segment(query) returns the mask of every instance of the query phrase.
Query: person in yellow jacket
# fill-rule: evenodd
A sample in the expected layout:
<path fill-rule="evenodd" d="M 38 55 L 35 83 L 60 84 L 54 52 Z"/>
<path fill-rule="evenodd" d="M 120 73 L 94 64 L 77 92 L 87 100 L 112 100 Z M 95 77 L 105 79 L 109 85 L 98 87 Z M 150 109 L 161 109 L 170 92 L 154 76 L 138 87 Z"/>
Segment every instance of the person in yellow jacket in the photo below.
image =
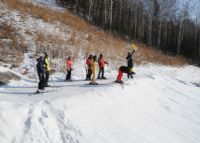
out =
<path fill-rule="evenodd" d="M 48 87 L 49 86 L 48 83 L 50 71 L 50 65 L 48 55 L 49 54 L 45 53 L 44 62 L 45 67 L 46 71 L 46 72 L 45 76 L 46 74 L 45 80 L 45 87 Z"/>
<path fill-rule="evenodd" d="M 97 63 L 98 65 L 97 61 L 97 57 L 95 56 L 93 56 L 92 65 L 92 81 L 89 83 L 92 84 L 96 85 L 97 84 L 96 81 L 96 77 Z"/>

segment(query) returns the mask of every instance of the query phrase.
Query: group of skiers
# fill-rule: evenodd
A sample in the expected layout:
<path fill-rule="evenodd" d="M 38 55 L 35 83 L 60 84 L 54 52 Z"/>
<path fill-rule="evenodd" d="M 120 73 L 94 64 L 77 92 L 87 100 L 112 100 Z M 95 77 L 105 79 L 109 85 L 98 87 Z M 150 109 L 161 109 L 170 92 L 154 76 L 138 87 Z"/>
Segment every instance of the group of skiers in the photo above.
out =
<path fill-rule="evenodd" d="M 96 75 L 97 65 L 99 65 L 99 68 L 98 79 L 106 79 L 104 75 L 104 68 L 106 64 L 108 64 L 107 60 L 106 62 L 102 54 L 101 53 L 98 59 L 98 62 L 97 59 L 96 55 L 92 56 L 94 55 L 89 55 L 89 56 L 86 60 L 86 70 L 87 74 L 86 75 L 86 79 L 84 80 L 89 80 L 89 81 L 91 80 L 90 84 L 97 84 L 96 81 Z M 73 68 L 73 63 L 71 57 L 68 57 L 66 61 L 66 65 L 67 71 L 66 79 L 64 80 L 68 81 L 72 81 L 71 77 L 71 73 L 73 69 L 72 66 Z"/>
<path fill-rule="evenodd" d="M 106 77 L 104 75 L 104 69 L 106 64 L 108 64 L 108 63 L 104 58 L 103 54 L 100 54 L 98 60 L 96 55 L 89 55 L 85 62 L 86 66 L 86 78 L 85 80 L 91 81 L 90 84 L 97 84 L 96 82 L 96 78 L 97 72 L 96 74 L 97 66 L 99 66 L 99 70 L 98 74 L 97 79 L 106 79 Z M 50 69 L 50 67 L 48 55 L 49 54 L 45 53 L 44 58 L 41 55 L 37 60 L 37 66 L 36 64 L 38 76 L 39 77 L 38 92 L 49 86 L 48 84 Z M 126 58 L 127 62 L 127 66 L 123 66 L 119 67 L 118 72 L 117 80 L 115 82 L 119 83 L 123 83 L 122 79 L 123 75 L 123 73 L 127 73 L 127 77 L 129 78 L 133 78 L 133 74 L 135 74 L 135 72 L 133 70 L 133 58 L 132 58 L 135 51 L 134 49 L 133 52 L 128 54 Z M 66 60 L 66 68 L 67 72 L 66 76 L 65 81 L 72 81 L 71 76 L 73 68 L 73 64 L 71 56 L 69 56 Z"/>
<path fill-rule="evenodd" d="M 99 57 L 97 61 L 97 57 L 96 55 L 92 56 L 94 55 L 89 55 L 89 56 L 86 60 L 86 70 L 87 72 L 86 76 L 86 80 L 91 80 L 90 84 L 97 84 L 96 81 L 96 73 L 97 65 L 99 65 L 99 71 L 97 79 L 106 79 L 106 77 L 104 75 L 104 69 L 106 64 L 108 64 L 108 62 L 104 59 L 103 54 L 99 54 L 101 55 Z"/>

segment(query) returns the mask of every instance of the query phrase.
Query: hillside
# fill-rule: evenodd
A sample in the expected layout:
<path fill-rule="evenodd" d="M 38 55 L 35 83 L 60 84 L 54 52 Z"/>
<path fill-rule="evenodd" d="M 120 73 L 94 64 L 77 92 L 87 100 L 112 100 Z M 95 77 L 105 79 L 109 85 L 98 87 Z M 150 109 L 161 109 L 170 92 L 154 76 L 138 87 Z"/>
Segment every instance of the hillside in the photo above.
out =
<path fill-rule="evenodd" d="M 5 50 L 0 53 L 3 55 L 11 55 L 12 59 L 3 58 L 0 60 L 4 62 L 8 61 L 12 63 L 16 61 L 22 62 L 23 58 L 19 58 L 26 52 L 32 51 L 31 57 L 35 57 L 38 53 L 45 52 L 45 51 L 49 53 L 52 59 L 56 58 L 61 60 L 59 66 L 52 60 L 52 62 L 56 68 L 60 70 L 63 69 L 62 64 L 64 67 L 64 61 L 67 55 L 72 55 L 74 60 L 77 60 L 77 56 L 80 52 L 83 57 L 91 53 L 96 54 L 104 53 L 104 54 L 112 65 L 116 68 L 121 64 L 124 64 L 124 58 L 127 53 L 131 51 L 130 42 L 125 41 L 117 37 L 105 32 L 100 29 L 93 26 L 87 23 L 82 19 L 61 8 L 56 7 L 49 5 L 45 5 L 36 3 L 32 3 L 19 0 L 11 1 L 13 0 L 9 0 L 5 3 L 1 2 L 1 11 L 2 19 L 1 17 L 2 34 L 1 45 L 5 45 L 1 48 Z M 145 63 L 153 63 L 169 65 L 182 65 L 186 63 L 185 59 L 178 57 L 172 57 L 164 55 L 151 48 L 139 43 L 134 42 L 139 48 L 135 56 L 134 60 L 136 64 Z M 16 49 L 19 54 L 12 54 Z M 12 55 L 16 55 L 17 57 L 13 59 Z M 4 41 L 7 40 L 7 43 Z"/>

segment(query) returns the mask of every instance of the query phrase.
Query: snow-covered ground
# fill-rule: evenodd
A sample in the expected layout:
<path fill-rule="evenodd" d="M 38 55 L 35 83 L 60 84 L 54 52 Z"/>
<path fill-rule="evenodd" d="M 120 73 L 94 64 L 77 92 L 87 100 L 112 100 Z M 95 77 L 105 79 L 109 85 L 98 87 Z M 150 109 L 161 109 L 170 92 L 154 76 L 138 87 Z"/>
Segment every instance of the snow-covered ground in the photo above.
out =
<path fill-rule="evenodd" d="M 105 73 L 109 80 L 97 81 L 102 84 L 95 86 L 88 85 L 88 81 L 80 81 L 85 75 L 84 70 L 74 70 L 73 76 L 74 82 L 63 82 L 65 75 L 62 73 L 56 73 L 50 77 L 50 84 L 54 87 L 46 88 L 47 93 L 34 95 L 37 87 L 36 80 L 31 80 L 25 77 L 18 81 L 11 81 L 9 85 L 0 87 L 0 143 L 36 143 L 40 142 L 45 143 L 79 143 L 164 143 L 200 143 L 200 69 L 193 66 L 188 66 L 177 68 L 155 65 L 137 66 L 137 73 L 133 80 L 128 80 L 124 74 L 125 85 L 112 84 L 112 81 L 116 79 L 117 71 L 110 71 Z M 7 71 L 2 66 L 0 71 Z M 82 64 L 75 63 L 75 67 Z"/>
<path fill-rule="evenodd" d="M 33 2 L 38 2 L 39 3 L 51 5 L 55 5 L 56 1 L 57 0 L 33 0 Z"/>

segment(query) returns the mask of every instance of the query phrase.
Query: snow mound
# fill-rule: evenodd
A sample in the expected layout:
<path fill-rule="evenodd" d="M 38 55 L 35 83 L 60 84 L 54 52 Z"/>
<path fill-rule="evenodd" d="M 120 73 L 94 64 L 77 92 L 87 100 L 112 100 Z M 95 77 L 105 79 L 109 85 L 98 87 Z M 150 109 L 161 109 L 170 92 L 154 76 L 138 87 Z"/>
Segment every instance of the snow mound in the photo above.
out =
<path fill-rule="evenodd" d="M 6 84 L 11 80 L 20 80 L 20 78 L 19 74 L 16 73 L 7 68 L 3 67 L 0 66 L 0 85 Z"/>
<path fill-rule="evenodd" d="M 42 4 L 55 5 L 56 1 L 54 0 L 33 0 L 33 2 L 37 2 Z"/>

